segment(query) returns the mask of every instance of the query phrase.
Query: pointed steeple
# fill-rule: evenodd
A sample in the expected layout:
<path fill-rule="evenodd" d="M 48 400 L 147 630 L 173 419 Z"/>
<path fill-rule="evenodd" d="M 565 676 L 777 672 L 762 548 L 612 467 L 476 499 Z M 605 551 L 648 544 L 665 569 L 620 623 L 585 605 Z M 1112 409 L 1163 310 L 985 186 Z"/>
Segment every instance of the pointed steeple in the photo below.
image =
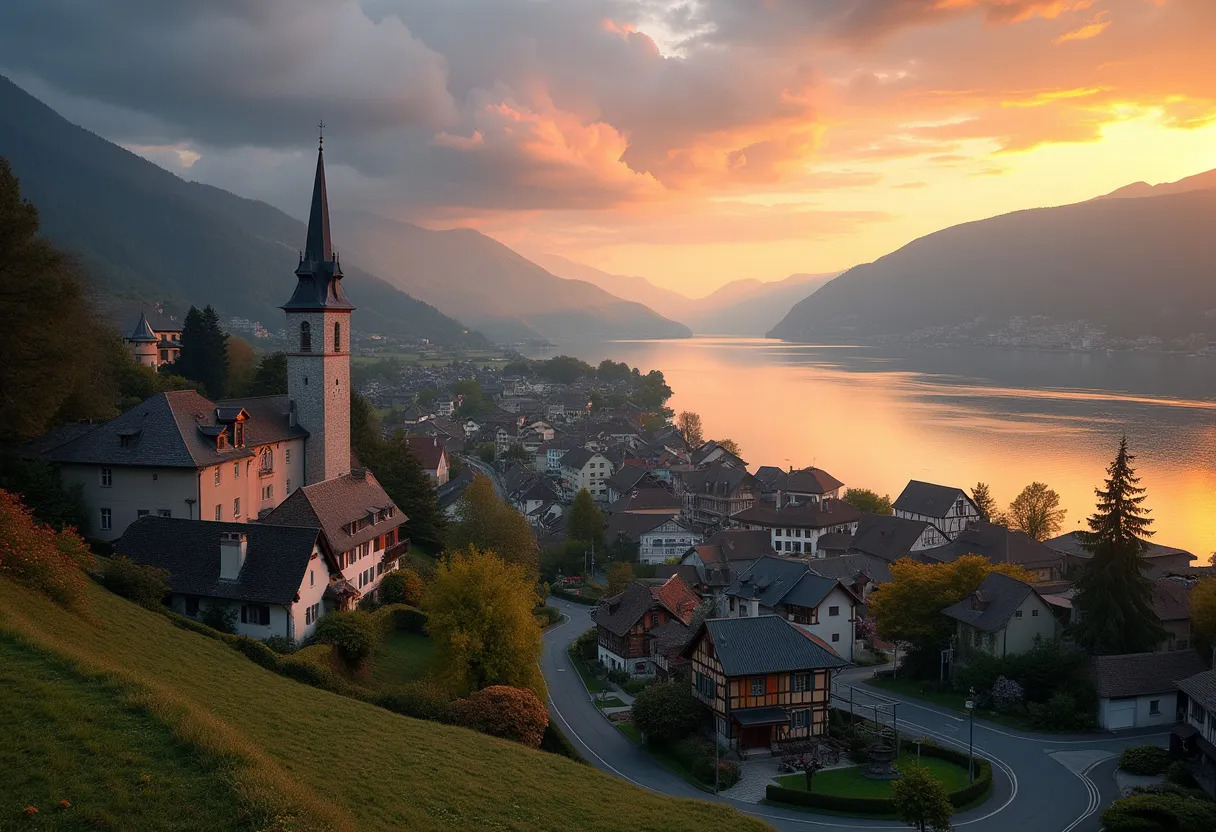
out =
<path fill-rule="evenodd" d="M 299 281 L 291 298 L 282 308 L 288 311 L 354 310 L 353 306 L 346 298 L 341 284 L 342 272 L 332 247 L 322 142 L 319 148 L 305 246 L 295 273 Z"/>
<path fill-rule="evenodd" d="M 158 339 L 155 334 L 145 314 L 141 310 L 141 316 L 131 333 L 127 336 L 126 341 L 133 343 L 157 343 Z"/>
<path fill-rule="evenodd" d="M 304 255 L 305 260 L 311 260 L 317 263 L 328 262 L 333 259 L 326 185 L 324 168 L 323 139 L 319 147 Z"/>

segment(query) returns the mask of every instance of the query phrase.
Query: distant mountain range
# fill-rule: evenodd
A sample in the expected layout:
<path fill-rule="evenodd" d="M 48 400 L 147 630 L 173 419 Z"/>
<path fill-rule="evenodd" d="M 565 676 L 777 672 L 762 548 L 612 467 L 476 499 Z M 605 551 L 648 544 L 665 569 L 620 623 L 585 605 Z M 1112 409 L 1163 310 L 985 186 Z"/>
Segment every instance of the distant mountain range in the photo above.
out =
<path fill-rule="evenodd" d="M 470 228 L 436 231 L 372 214 L 337 211 L 335 225 L 340 227 L 346 251 L 358 252 L 359 260 L 400 288 L 442 309 L 458 311 L 462 319 L 496 341 L 509 342 L 541 337 L 558 341 L 633 338 L 680 338 L 692 335 L 688 327 L 666 318 L 641 303 L 624 300 L 586 281 L 561 279 L 497 241 Z"/>
<path fill-rule="evenodd" d="M 554 254 L 534 255 L 534 260 L 560 277 L 592 283 L 613 294 L 645 304 L 663 315 L 686 325 L 698 334 L 762 336 L 798 301 L 808 296 L 836 274 L 794 274 L 780 281 L 764 282 L 754 279 L 742 279 L 726 284 L 707 296 L 693 299 L 674 291 L 657 286 L 644 277 L 613 274 Z"/>
<path fill-rule="evenodd" d="M 306 232 L 305 224 L 262 202 L 245 199 L 211 186 L 188 182 L 130 152 L 72 124 L 4 78 L 0 76 L 0 154 L 9 159 L 24 196 L 38 207 L 43 232 L 58 246 L 77 255 L 101 308 L 123 326 L 122 313 L 141 303 L 166 302 L 169 308 L 212 304 L 223 318 L 234 316 L 258 320 L 273 332 L 283 323 L 282 305 L 294 290 L 294 273 Z M 359 308 L 355 321 L 356 330 L 390 335 L 424 337 L 442 343 L 485 343 L 485 337 L 351 263 L 343 262 L 349 295 Z M 311 166 L 300 173 L 306 179 L 311 177 Z"/>
<path fill-rule="evenodd" d="M 948 228 L 914 241 L 877 261 L 850 269 L 798 304 L 770 332 L 770 336 L 797 341 L 892 338 L 937 341 L 1017 343 L 1027 327 L 1036 328 L 1045 344 L 1096 345 L 1161 339 L 1165 344 L 1199 346 L 1216 337 L 1216 177 L 1216 171 L 1154 188 L 1141 182 L 1088 202 L 1016 212 Z"/>

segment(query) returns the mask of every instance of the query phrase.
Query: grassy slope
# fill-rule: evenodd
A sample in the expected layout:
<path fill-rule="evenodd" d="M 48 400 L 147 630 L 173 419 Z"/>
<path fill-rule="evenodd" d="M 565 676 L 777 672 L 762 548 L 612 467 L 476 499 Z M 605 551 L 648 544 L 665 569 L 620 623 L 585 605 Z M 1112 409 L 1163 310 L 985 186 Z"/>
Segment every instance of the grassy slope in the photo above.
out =
<path fill-rule="evenodd" d="M 15 635 L 34 647 L 68 659 L 82 671 L 104 674 L 160 721 L 172 727 L 178 739 L 224 759 L 237 769 L 232 781 L 245 805 L 262 806 L 268 814 L 292 814 L 291 828 L 451 830 L 475 828 L 491 830 L 729 830 L 737 832 L 767 828 L 758 822 L 710 804 L 659 797 L 562 758 L 457 728 L 414 720 L 285 679 L 262 669 L 219 642 L 174 627 L 169 620 L 91 586 L 85 614 L 67 612 L 5 580 L 0 580 L 0 632 Z"/>
<path fill-rule="evenodd" d="M 394 632 L 387 636 L 377 648 L 372 658 L 370 676 L 367 681 L 370 686 L 382 689 L 388 688 L 427 677 L 431 672 L 435 657 L 435 645 L 427 636 L 408 632 Z"/>

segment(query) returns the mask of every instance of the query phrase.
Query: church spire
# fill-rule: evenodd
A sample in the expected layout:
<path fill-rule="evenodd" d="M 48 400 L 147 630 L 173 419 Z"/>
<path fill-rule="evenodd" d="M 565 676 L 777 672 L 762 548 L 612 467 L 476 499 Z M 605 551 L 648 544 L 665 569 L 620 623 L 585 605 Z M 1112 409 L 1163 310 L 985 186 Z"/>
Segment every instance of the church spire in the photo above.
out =
<path fill-rule="evenodd" d="M 333 259 L 323 153 L 323 132 L 319 137 L 318 156 L 305 247 L 304 258 L 315 263 L 329 262 Z M 318 124 L 319 130 L 323 130 L 324 122 Z"/>
<path fill-rule="evenodd" d="M 326 182 L 324 164 L 322 136 L 320 141 L 305 246 L 295 273 L 298 280 L 296 288 L 290 300 L 282 308 L 288 311 L 324 310 L 329 309 L 350 311 L 354 309 L 346 297 L 341 284 L 342 272 L 332 247 Z"/>

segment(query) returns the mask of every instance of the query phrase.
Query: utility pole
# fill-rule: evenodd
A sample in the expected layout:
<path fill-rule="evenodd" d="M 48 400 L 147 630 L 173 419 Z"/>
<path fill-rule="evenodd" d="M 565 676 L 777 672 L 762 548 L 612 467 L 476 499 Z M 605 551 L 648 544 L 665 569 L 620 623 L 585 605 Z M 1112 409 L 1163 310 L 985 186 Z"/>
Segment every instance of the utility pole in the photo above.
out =
<path fill-rule="evenodd" d="M 717 717 L 715 716 L 714 720 L 715 724 L 714 728 L 715 734 L 714 738 L 715 756 L 714 776 L 715 776 L 714 794 L 717 795 L 719 791 L 720 761 L 720 750 L 717 733 Z"/>
<path fill-rule="evenodd" d="M 974 783 L 973 745 L 974 727 L 975 689 L 971 686 L 965 705 L 969 714 L 969 734 L 968 757 L 969 783 Z"/>

